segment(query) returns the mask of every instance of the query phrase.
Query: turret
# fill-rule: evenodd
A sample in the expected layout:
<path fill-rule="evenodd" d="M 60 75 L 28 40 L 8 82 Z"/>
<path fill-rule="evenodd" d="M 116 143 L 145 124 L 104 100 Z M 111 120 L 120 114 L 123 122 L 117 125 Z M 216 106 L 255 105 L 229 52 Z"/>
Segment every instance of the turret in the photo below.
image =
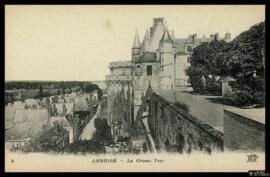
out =
<path fill-rule="evenodd" d="M 146 51 L 148 51 L 151 46 L 150 47 L 151 44 L 150 33 L 148 29 L 147 28 L 143 41 L 142 40 L 141 50 L 141 54 L 142 54 Z"/>
<path fill-rule="evenodd" d="M 173 40 L 169 33 L 167 29 L 166 29 L 160 41 L 161 54 L 162 53 L 166 53 L 164 52 L 168 53 L 166 52 L 172 52 L 173 44 Z"/>
<path fill-rule="evenodd" d="M 139 36 L 137 32 L 137 29 L 135 35 L 135 36 L 132 48 L 132 60 L 135 61 L 139 60 L 140 55 L 140 51 L 141 47 Z"/>
<path fill-rule="evenodd" d="M 147 28 L 143 41 L 149 40 L 150 38 L 150 33 L 148 29 Z"/>

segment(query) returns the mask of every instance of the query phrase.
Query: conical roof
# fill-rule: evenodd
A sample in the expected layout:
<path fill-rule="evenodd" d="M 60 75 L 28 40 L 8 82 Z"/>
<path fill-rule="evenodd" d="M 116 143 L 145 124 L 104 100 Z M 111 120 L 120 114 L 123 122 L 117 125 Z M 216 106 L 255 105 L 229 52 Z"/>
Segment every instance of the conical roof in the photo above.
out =
<path fill-rule="evenodd" d="M 136 31 L 133 45 L 132 49 L 133 48 L 140 48 L 141 44 L 140 45 L 140 40 L 138 34 L 136 29 Z"/>
<path fill-rule="evenodd" d="M 144 41 L 150 39 L 150 33 L 148 29 L 147 29 L 144 37 Z"/>
<path fill-rule="evenodd" d="M 161 39 L 162 42 L 173 42 L 173 41 L 168 31 L 168 29 L 166 29 Z"/>

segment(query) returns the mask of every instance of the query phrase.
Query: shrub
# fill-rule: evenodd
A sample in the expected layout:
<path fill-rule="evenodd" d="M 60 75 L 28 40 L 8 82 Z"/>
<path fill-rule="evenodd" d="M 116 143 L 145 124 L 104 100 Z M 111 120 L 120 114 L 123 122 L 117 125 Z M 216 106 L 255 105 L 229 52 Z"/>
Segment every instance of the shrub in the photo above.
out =
<path fill-rule="evenodd" d="M 243 106 L 250 106 L 254 104 L 253 98 L 253 94 L 247 91 L 235 91 L 235 93 L 234 91 L 229 99 L 228 97 L 229 104 L 232 104 L 230 105 L 240 107 Z"/>
<path fill-rule="evenodd" d="M 189 77 L 191 86 L 192 86 L 194 92 L 197 93 L 203 93 L 204 91 L 204 89 L 202 81 L 202 73 L 198 70 L 196 69 L 198 68 L 190 67 L 186 70 L 186 73 Z"/>
<path fill-rule="evenodd" d="M 206 92 L 216 95 L 222 95 L 222 87 L 221 83 L 208 82 L 206 86 Z"/>

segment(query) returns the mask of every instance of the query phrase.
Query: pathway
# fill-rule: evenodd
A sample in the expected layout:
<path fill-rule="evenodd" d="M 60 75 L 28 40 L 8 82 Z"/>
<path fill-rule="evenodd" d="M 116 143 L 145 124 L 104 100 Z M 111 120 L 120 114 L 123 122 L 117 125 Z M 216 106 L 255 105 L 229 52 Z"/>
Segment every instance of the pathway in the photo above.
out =
<path fill-rule="evenodd" d="M 95 119 L 99 116 L 101 108 L 101 106 L 99 103 L 96 114 L 93 117 L 85 127 L 82 133 L 79 138 L 79 140 L 91 140 L 94 132 L 95 132 L 96 128 L 95 129 L 94 123 Z"/>

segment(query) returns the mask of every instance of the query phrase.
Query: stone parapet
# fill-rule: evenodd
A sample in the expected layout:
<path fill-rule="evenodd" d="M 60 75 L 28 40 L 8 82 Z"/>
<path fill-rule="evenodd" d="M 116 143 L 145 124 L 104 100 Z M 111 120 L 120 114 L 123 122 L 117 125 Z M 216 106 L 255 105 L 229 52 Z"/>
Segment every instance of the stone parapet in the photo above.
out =
<path fill-rule="evenodd" d="M 106 81 L 119 81 L 117 80 L 124 81 L 132 81 L 132 76 L 128 75 L 106 75 Z"/>
<path fill-rule="evenodd" d="M 131 61 L 118 61 L 116 62 L 112 62 L 109 64 L 109 68 L 116 68 L 125 67 L 130 68 L 131 66 Z"/>
<path fill-rule="evenodd" d="M 169 152 L 190 153 L 193 151 L 201 151 L 205 152 L 210 153 L 217 151 L 223 151 L 223 133 L 219 132 L 209 125 L 203 122 L 190 114 L 173 103 L 170 102 L 161 96 L 153 92 L 148 89 L 143 99 L 141 107 L 139 108 L 135 124 L 138 127 L 142 129 L 144 128 L 142 121 L 144 120 L 145 110 L 149 111 L 148 117 L 147 115 L 147 120 L 151 134 L 155 143 L 155 147 L 159 152 L 165 151 Z"/>
<path fill-rule="evenodd" d="M 259 114 L 259 110 L 256 110 L 257 113 L 258 111 L 258 115 L 253 115 L 245 114 L 242 112 L 247 112 L 250 110 L 232 109 L 225 109 L 224 112 L 224 142 L 225 150 L 234 151 L 244 151 L 248 152 L 251 151 L 251 152 L 258 151 L 265 151 L 265 128 L 264 119 L 260 118 Z"/>

